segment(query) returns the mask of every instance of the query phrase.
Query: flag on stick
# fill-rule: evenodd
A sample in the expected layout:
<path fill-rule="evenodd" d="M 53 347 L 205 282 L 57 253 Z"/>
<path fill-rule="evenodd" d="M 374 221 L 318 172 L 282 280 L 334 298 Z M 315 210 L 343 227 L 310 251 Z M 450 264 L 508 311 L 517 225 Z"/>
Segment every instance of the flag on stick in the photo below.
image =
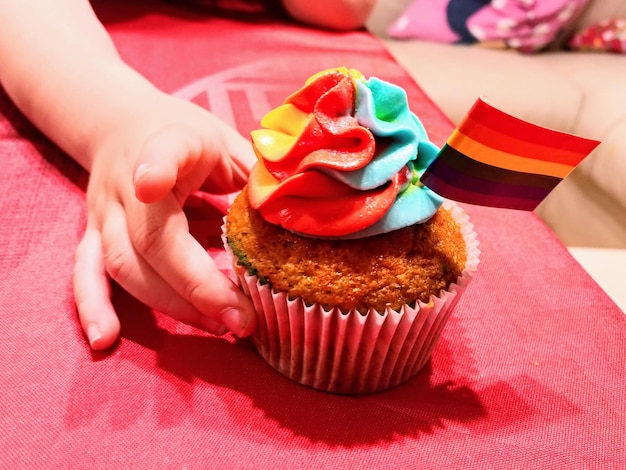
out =
<path fill-rule="evenodd" d="M 449 199 L 479 205 L 533 211 L 561 180 L 567 176 L 600 142 L 534 125 L 507 114 L 478 99 L 464 119 L 451 135 L 435 159 L 426 170 L 419 181 L 441 196 Z"/>

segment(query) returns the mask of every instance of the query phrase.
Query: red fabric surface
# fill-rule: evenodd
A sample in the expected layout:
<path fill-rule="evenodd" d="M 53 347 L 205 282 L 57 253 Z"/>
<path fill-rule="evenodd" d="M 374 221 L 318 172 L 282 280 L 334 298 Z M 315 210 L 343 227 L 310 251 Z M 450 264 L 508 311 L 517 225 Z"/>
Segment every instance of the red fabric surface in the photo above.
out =
<path fill-rule="evenodd" d="M 92 353 L 84 341 L 76 317 L 71 288 L 72 257 L 85 223 L 84 192 L 87 175 L 31 126 L 0 91 L 0 151 L 4 165 L 0 177 L 0 393 L 0 467 L 7 468 L 587 468 L 617 469 L 626 467 L 624 437 L 626 430 L 626 318 L 533 213 L 465 206 L 480 236 L 482 254 L 479 272 L 454 313 L 427 367 L 414 379 L 388 392 L 358 397 L 337 396 L 314 391 L 287 380 L 264 363 L 246 339 L 215 338 L 154 313 L 117 288 L 113 293 L 123 324 L 121 342 L 108 353 Z M 164 90 L 190 97 L 231 121 L 245 134 L 255 127 L 258 117 L 320 68 L 347 65 L 406 87 L 413 106 L 438 144 L 444 142 L 453 127 L 376 41 L 364 32 L 333 34 L 277 23 L 238 23 L 230 19 L 196 17 L 162 4 L 158 12 L 142 14 L 143 2 L 96 4 L 123 55 Z M 200 201 L 189 212 L 195 232 L 209 248 L 218 246 L 219 211 Z"/>

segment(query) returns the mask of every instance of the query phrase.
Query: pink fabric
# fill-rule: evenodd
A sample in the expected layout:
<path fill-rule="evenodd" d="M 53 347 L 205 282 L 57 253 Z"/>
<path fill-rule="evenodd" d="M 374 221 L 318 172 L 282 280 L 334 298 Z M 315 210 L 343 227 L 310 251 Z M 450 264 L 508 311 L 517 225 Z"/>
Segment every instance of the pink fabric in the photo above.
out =
<path fill-rule="evenodd" d="M 389 34 L 397 38 L 417 38 L 444 42 L 483 43 L 498 44 L 528 52 L 539 50 L 550 44 L 569 25 L 575 20 L 589 0 L 494 0 L 490 1 L 472 0 L 414 0 L 405 11 L 390 27 Z"/>
<path fill-rule="evenodd" d="M 85 225 L 84 190 L 87 178 L 81 169 L 26 122 L 4 94 L 0 93 L 0 151 L 4 162 L 0 178 L 0 468 L 404 468 L 623 468 L 626 458 L 623 442 L 626 419 L 626 318 L 533 213 L 465 206 L 480 236 L 481 268 L 452 316 L 427 366 L 414 379 L 388 392 L 360 397 L 345 397 L 317 392 L 290 381 L 269 367 L 246 341 L 209 336 L 149 310 L 116 287 L 113 296 L 122 320 L 122 339 L 112 351 L 93 354 L 84 341 L 76 317 L 71 288 L 73 253 Z M 437 143 L 444 143 L 453 126 L 374 39 L 365 32 L 333 34 L 276 23 L 240 23 L 225 19 L 204 19 L 167 6 L 148 14 L 143 1 L 127 2 L 95 2 L 123 55 L 162 88 L 208 106 L 247 134 L 261 115 L 315 71 L 344 64 L 406 87 L 411 104 Z M 216 255 L 222 253 L 217 236 L 223 199 L 196 198 L 188 209 L 194 234 Z"/>
<path fill-rule="evenodd" d="M 391 37 L 402 39 L 408 39 L 412 38 L 433 40 L 438 42 L 453 43 L 459 41 L 460 37 L 451 28 L 448 22 L 447 6 L 450 0 L 414 0 L 407 8 L 392 24 L 388 32 Z"/>

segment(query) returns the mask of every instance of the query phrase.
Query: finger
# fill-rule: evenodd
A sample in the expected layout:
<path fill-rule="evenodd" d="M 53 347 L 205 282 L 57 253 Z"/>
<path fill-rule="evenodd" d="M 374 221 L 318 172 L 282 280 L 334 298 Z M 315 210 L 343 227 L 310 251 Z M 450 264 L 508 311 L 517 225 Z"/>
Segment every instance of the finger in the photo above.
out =
<path fill-rule="evenodd" d="M 141 201 L 146 203 L 160 200 L 168 194 L 174 187 L 182 166 L 189 164 L 193 156 L 199 154 L 199 149 L 193 149 L 192 143 L 187 141 L 185 136 L 169 130 L 163 130 L 148 139 L 141 150 L 133 175 L 136 197 Z"/>
<path fill-rule="evenodd" d="M 126 215 L 122 207 L 117 205 L 109 208 L 109 214 L 103 226 L 102 238 L 105 257 L 104 265 L 109 274 L 123 288 L 135 298 L 152 308 L 168 315 L 177 320 L 219 335 L 225 332 L 224 326 L 219 322 L 205 316 L 194 306 L 175 291 L 135 250 L 128 236 L 128 228 L 126 222 Z"/>
<path fill-rule="evenodd" d="M 232 164 L 227 157 L 221 142 L 221 137 L 218 133 L 214 142 L 201 132 L 197 132 L 187 126 L 171 125 L 152 135 L 144 144 L 139 155 L 133 176 L 136 198 L 145 203 L 155 202 L 162 199 L 176 187 L 181 198 L 185 198 L 189 193 L 199 188 L 207 176 L 211 174 L 215 166 L 219 166 L 222 179 L 220 185 L 232 179 Z"/>
<path fill-rule="evenodd" d="M 130 217 L 128 221 L 131 238 L 135 247 L 139 253 L 181 296 L 192 304 L 200 311 L 215 321 L 223 324 L 237 336 L 248 336 L 255 328 L 255 317 L 250 299 L 231 281 L 220 271 L 210 256 L 189 233 L 186 219 L 174 197 L 170 196 L 157 203 L 137 206 L 143 213 L 140 217 Z"/>
<path fill-rule="evenodd" d="M 253 150 L 250 140 L 244 138 L 239 132 L 229 127 L 225 136 L 225 140 L 227 144 L 227 154 L 231 157 L 233 168 L 233 177 L 234 189 L 239 189 L 247 182 L 250 171 L 253 165 L 257 162 L 257 158 Z"/>
<path fill-rule="evenodd" d="M 104 266 L 101 236 L 98 230 L 88 227 L 76 251 L 73 279 L 73 289 L 80 323 L 92 349 L 101 350 L 108 348 L 115 342 L 119 335 L 120 329 L 120 323 L 110 299 L 110 287 Z"/>
<path fill-rule="evenodd" d="M 211 132 L 202 132 L 204 155 L 214 160 L 212 170 L 205 181 L 208 185 L 203 185 L 202 189 L 215 194 L 228 193 L 240 189 L 246 184 L 251 168 L 257 160 L 250 140 L 245 138 L 235 129 L 210 113 L 208 116 L 211 121 Z"/>
<path fill-rule="evenodd" d="M 210 115 L 214 122 L 214 128 L 208 129 L 204 132 L 181 126 L 172 126 L 165 128 L 148 139 L 141 150 L 134 172 L 135 195 L 140 201 L 148 203 L 160 200 L 168 194 L 174 187 L 178 187 L 178 194 L 183 198 L 207 182 L 206 189 L 215 193 L 227 193 L 239 189 L 246 183 L 250 168 L 256 160 L 250 143 L 236 131 Z"/>
<path fill-rule="evenodd" d="M 221 128 L 221 133 L 225 147 L 225 152 L 223 157 L 216 165 L 215 169 L 208 177 L 200 188 L 204 191 L 215 194 L 221 194 L 233 192 L 242 188 L 247 182 L 251 168 L 256 163 L 257 159 L 254 153 L 253 148 L 249 140 L 244 138 L 239 132 L 223 123 L 220 122 Z M 224 175 L 230 175 L 227 179 Z"/>

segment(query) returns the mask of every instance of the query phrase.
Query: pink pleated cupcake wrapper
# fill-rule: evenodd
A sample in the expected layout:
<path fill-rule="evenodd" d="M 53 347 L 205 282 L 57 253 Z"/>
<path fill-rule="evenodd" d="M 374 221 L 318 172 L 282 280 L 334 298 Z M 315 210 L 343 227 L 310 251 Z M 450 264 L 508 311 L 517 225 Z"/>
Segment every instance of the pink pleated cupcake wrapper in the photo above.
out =
<path fill-rule="evenodd" d="M 459 299 L 469 283 L 478 266 L 480 253 L 474 229 L 467 216 L 456 204 L 446 201 L 444 205 L 459 223 L 467 246 L 468 257 L 465 269 L 454 284 L 437 296 L 432 296 L 428 303 L 419 302 L 413 307 L 405 305 L 398 312 L 388 308 L 381 313 L 372 310 L 363 315 L 355 310 L 343 314 L 339 309 L 325 310 L 319 305 L 306 306 L 302 298 L 289 299 L 286 293 L 273 291 L 268 284 L 262 284 L 242 266 L 235 266 L 235 271 L 245 293 L 251 297 L 258 315 L 258 325 L 252 339 L 259 354 L 274 368 L 286 376 L 304 385 L 332 393 L 356 394 L 380 391 L 399 385 L 414 376 L 427 363 L 449 317 Z M 226 250 L 234 257 L 225 241 Z"/>

